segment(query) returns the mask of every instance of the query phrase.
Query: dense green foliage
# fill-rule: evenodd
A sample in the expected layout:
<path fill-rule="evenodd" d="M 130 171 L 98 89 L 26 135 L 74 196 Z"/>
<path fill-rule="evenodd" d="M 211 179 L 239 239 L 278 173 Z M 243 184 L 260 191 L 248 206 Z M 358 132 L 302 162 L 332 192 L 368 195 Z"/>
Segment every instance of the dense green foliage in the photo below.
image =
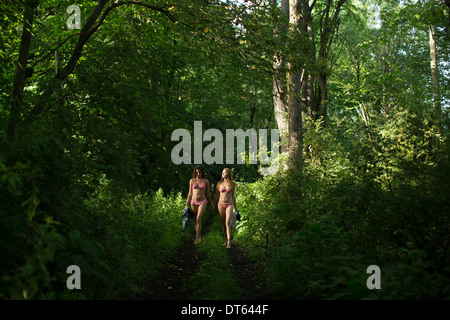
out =
<path fill-rule="evenodd" d="M 358 158 L 347 157 L 347 147 L 361 142 L 342 137 L 332 138 L 338 134 L 334 129 L 318 129 L 312 143 L 324 146 L 324 156 L 319 164 L 311 159 L 301 179 L 285 174 L 267 178 L 253 183 L 239 183 L 238 201 L 244 220 L 239 226 L 237 236 L 240 242 L 249 244 L 255 259 L 266 258 L 265 275 L 270 280 L 274 296 L 279 298 L 322 299 L 436 299 L 449 297 L 449 215 L 450 201 L 447 195 L 450 187 L 448 159 L 448 148 L 439 155 L 437 163 L 433 164 L 424 159 L 420 161 L 408 160 L 404 154 L 398 158 L 390 157 L 390 161 L 402 164 L 394 166 L 380 165 L 380 159 L 371 152 L 361 154 Z M 367 279 L 366 268 L 372 264 L 380 266 L 382 271 L 381 290 L 368 290 L 365 284 Z"/>
<path fill-rule="evenodd" d="M 16 210 L 14 215 L 3 214 L 1 222 L 2 228 L 2 297 L 17 299 L 41 298 L 46 299 L 126 298 L 133 294 L 138 294 L 143 286 L 143 277 L 154 276 L 164 261 L 174 253 L 183 234 L 179 228 L 179 216 L 182 201 L 180 193 L 165 196 L 160 188 L 157 192 L 134 195 L 114 185 L 103 176 L 99 181 L 92 181 L 83 188 L 79 185 L 77 190 L 88 192 L 81 203 L 64 204 L 53 217 L 39 207 L 45 203 L 46 192 L 40 192 L 36 188 Z M 66 289 L 66 268 L 70 265 L 78 265 L 83 272 L 81 292 L 72 292 Z M 2 201 L 2 210 L 7 213 L 19 198 L 18 194 L 10 193 Z M 24 181 L 11 179 L 6 187 L 12 190 L 23 185 Z M 9 168 L 9 176 L 18 176 L 17 172 Z M 65 201 L 71 201 L 72 197 L 65 195 Z"/>
<path fill-rule="evenodd" d="M 66 75 L 83 31 L 66 27 L 68 0 L 40 0 L 35 11 L 22 94 L 17 95 L 15 77 L 33 0 L 2 1 L 0 5 L 0 205 L 0 299 L 118 299 L 140 294 L 147 278 L 155 275 L 185 237 L 180 221 L 194 164 L 175 165 L 171 159 L 171 133 L 180 127 L 193 132 L 193 121 L 202 121 L 203 129 L 276 129 L 272 97 L 272 67 L 274 51 L 284 47 L 286 55 L 307 62 L 310 71 L 325 70 L 329 76 L 326 126 L 317 116 L 303 115 L 303 172 L 294 174 L 281 167 L 276 175 L 262 177 L 256 164 L 222 164 L 204 165 L 206 177 L 215 185 L 224 166 L 232 168 L 237 184 L 237 205 L 244 217 L 235 234 L 236 240 L 263 267 L 261 277 L 268 280 L 272 298 L 305 299 L 422 299 L 450 297 L 450 209 L 449 116 L 449 8 L 435 0 L 403 1 L 345 1 L 340 14 L 340 27 L 329 45 L 330 53 L 326 66 L 289 51 L 291 47 L 304 46 L 305 38 L 274 37 L 275 26 L 283 20 L 279 9 L 270 1 L 186 1 L 130 1 L 110 10 L 100 25 L 83 44 L 80 57 Z M 199 250 L 207 258 L 189 284 L 201 299 L 234 299 L 240 295 L 230 275 L 218 278 L 228 262 L 220 237 L 217 220 Z M 430 65 L 429 30 L 431 23 L 437 27 L 441 106 L 441 122 L 436 118 Z M 67 266 L 75 264 L 82 269 L 82 290 L 67 290 Z M 368 290 L 366 268 L 372 264 L 381 266 L 382 290 Z M 115 1 L 79 1 L 83 27 L 99 2 L 111 6 Z M 382 28 L 367 28 L 369 4 L 380 4 Z M 319 1 L 313 15 L 313 38 L 318 42 L 322 28 L 320 16 L 328 2 Z M 56 50 L 61 63 L 55 76 Z M 210 294 L 211 284 L 224 290 Z M 319 99 L 317 85 L 313 93 Z"/>

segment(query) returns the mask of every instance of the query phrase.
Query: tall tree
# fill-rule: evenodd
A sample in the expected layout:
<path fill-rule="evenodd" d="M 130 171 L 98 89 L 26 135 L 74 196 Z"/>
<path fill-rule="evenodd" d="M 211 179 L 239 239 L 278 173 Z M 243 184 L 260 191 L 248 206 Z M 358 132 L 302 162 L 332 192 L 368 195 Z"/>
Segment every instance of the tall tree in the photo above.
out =
<path fill-rule="evenodd" d="M 284 154 L 288 151 L 288 133 L 287 94 L 286 71 L 286 51 L 278 47 L 274 55 L 273 68 L 273 98 L 274 112 L 276 120 L 281 137 L 281 153 Z M 286 21 L 289 15 L 289 0 L 281 0 L 281 16 L 276 25 L 274 32 L 275 36 L 278 40 L 278 44 L 284 43 L 283 38 L 287 32 L 288 21 Z M 277 0 L 273 0 L 273 7 L 276 12 Z"/>
<path fill-rule="evenodd" d="M 301 86 L 301 67 L 291 54 L 288 64 L 288 114 L 289 148 L 288 153 L 289 159 L 288 168 L 298 172 L 302 171 L 302 152 L 303 147 L 302 134 L 302 110 L 300 98 Z M 297 36 L 301 23 L 301 0 L 289 0 L 289 32 L 291 37 L 294 38 Z"/>
<path fill-rule="evenodd" d="M 429 29 L 429 35 L 430 39 L 429 43 L 430 47 L 431 69 L 432 76 L 433 92 L 434 109 L 435 115 L 435 119 L 439 134 L 443 135 L 442 134 L 441 111 L 441 104 L 440 87 L 439 80 L 438 61 L 436 49 L 436 26 L 430 24 Z"/>
<path fill-rule="evenodd" d="M 346 0 L 340 0 L 336 2 L 333 9 L 333 0 L 328 0 L 325 7 L 320 17 L 320 34 L 318 58 L 317 85 L 318 85 L 319 99 L 315 117 L 322 117 L 323 123 L 325 127 L 327 114 L 328 94 L 328 90 L 327 85 L 331 69 L 336 59 L 332 54 L 334 53 L 332 45 L 337 34 L 340 22 L 339 15 L 342 7 Z"/>
<path fill-rule="evenodd" d="M 289 15 L 289 27 L 285 28 L 282 18 L 275 30 L 275 36 L 278 37 L 286 31 L 289 35 L 289 42 L 291 46 L 275 53 L 273 65 L 274 74 L 273 83 L 273 100 L 276 119 L 282 135 L 287 125 L 288 137 L 288 150 L 289 166 L 292 170 L 297 167 L 301 168 L 303 143 L 302 138 L 302 111 L 309 115 L 315 120 L 322 118 L 324 126 L 326 121 L 328 97 L 327 85 L 332 66 L 336 61 L 333 44 L 335 40 L 340 21 L 339 17 L 342 7 L 347 0 L 328 0 L 320 4 L 316 1 L 298 0 L 282 0 L 281 5 L 281 13 Z M 282 144 L 286 149 L 286 142 L 282 140 Z M 287 75 L 285 72 L 287 62 Z M 286 111 L 288 116 L 286 121 Z M 282 148 L 282 152 L 287 150 Z"/>

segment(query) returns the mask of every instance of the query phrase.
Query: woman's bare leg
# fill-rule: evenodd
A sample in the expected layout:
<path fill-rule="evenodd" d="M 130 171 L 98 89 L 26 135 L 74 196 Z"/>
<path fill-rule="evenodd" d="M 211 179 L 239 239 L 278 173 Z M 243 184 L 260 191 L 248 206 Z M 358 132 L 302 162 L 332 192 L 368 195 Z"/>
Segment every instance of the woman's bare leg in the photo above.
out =
<path fill-rule="evenodd" d="M 191 204 L 191 206 L 194 216 L 195 221 L 198 221 L 197 220 L 199 206 L 197 205 Z M 195 223 L 195 228 L 197 228 L 196 222 Z"/>
<path fill-rule="evenodd" d="M 230 248 L 231 246 L 231 221 L 233 214 L 233 206 L 228 206 L 226 209 L 226 236 L 227 246 L 225 247 Z"/>
<path fill-rule="evenodd" d="M 194 243 L 195 244 L 197 244 L 201 242 L 201 237 L 202 225 L 201 221 L 204 213 L 206 211 L 207 203 L 204 203 L 198 206 L 198 211 L 196 215 L 195 227 L 196 229 L 196 239 Z"/>
<path fill-rule="evenodd" d="M 218 210 L 221 218 L 222 226 L 222 230 L 225 241 L 226 242 L 222 245 L 226 246 L 227 244 L 226 227 L 226 209 L 220 206 L 218 206 Z"/>

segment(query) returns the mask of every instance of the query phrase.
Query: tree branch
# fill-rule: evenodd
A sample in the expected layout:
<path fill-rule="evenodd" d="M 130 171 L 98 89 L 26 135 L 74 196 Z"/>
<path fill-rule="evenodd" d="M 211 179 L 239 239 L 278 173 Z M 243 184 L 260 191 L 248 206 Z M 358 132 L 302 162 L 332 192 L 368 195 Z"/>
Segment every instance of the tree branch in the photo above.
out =
<path fill-rule="evenodd" d="M 54 54 L 54 50 L 55 51 L 65 44 L 68 40 L 75 36 L 79 35 L 79 33 L 75 33 L 71 35 L 64 40 L 53 49 L 50 49 L 48 53 L 46 55 L 39 59 L 31 65 L 31 68 L 33 68 L 39 63 L 47 58 L 51 55 Z"/>
<path fill-rule="evenodd" d="M 7 135 L 8 139 L 11 140 L 15 137 L 16 132 L 16 128 L 21 118 L 24 85 L 25 85 L 27 65 L 28 58 L 32 35 L 32 31 L 35 15 L 35 11 L 38 6 L 38 0 L 29 0 L 24 3 L 24 22 L 21 39 L 19 53 L 13 85 L 13 91 L 11 101 L 9 119 L 8 118 Z"/>
<path fill-rule="evenodd" d="M 131 4 L 143 6 L 152 10 L 160 12 L 164 14 L 173 22 L 179 22 L 168 10 L 164 9 L 168 5 L 161 6 L 163 7 L 158 7 L 144 3 L 137 1 L 120 1 L 116 3 L 118 5 L 116 6 L 127 4 Z"/>
<path fill-rule="evenodd" d="M 111 0 L 99 0 L 96 6 L 84 25 L 79 34 L 78 40 L 72 52 L 72 54 L 66 66 L 54 77 L 52 82 L 53 88 L 48 88 L 39 100 L 38 104 L 34 107 L 26 118 L 26 122 L 32 122 L 34 118 L 42 112 L 46 103 L 51 95 L 58 86 L 69 77 L 70 74 L 74 71 L 75 67 L 81 56 L 84 46 L 89 39 L 100 27 L 110 12 L 114 9 L 120 6 L 130 4 L 139 5 L 163 13 L 173 22 L 179 22 L 168 10 L 164 9 L 167 6 L 158 7 L 137 1 L 117 1 L 113 3 L 104 10 L 105 5 Z"/>

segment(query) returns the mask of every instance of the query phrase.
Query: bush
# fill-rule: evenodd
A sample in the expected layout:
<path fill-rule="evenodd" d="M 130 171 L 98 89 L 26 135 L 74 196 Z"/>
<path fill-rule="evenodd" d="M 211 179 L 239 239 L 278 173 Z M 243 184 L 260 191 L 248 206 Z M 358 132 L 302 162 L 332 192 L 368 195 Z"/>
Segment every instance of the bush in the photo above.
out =
<path fill-rule="evenodd" d="M 325 150 L 327 155 L 334 154 L 338 159 L 306 155 L 303 176 L 296 176 L 282 170 L 276 176 L 266 177 L 253 183 L 239 183 L 237 190 L 237 202 L 244 220 L 238 228 L 238 236 L 244 244 L 252 248 L 254 258 L 265 261 L 265 277 L 270 281 L 273 298 L 290 299 L 436 299 L 449 297 L 449 200 L 445 193 L 449 186 L 448 143 L 442 146 L 438 154 L 418 160 L 417 156 L 402 154 L 406 147 L 398 154 L 389 154 L 381 149 L 379 153 L 365 154 L 364 148 L 358 147 L 361 153 L 359 157 L 348 157 L 342 146 L 361 143 L 347 140 L 338 134 L 328 135 L 327 129 L 316 128 L 323 131 L 323 136 L 310 134 L 306 142 L 312 145 L 312 150 Z M 381 267 L 382 290 L 369 290 L 366 285 L 368 265 L 374 265 Z M 426 143 L 415 147 L 418 155 L 428 147 Z M 379 145 L 388 145 L 393 142 L 386 140 Z M 385 166 L 380 160 L 385 159 Z"/>
<path fill-rule="evenodd" d="M 93 292 L 95 297 L 118 298 L 132 294 L 140 294 L 145 278 L 156 273 L 158 269 L 167 258 L 174 254 L 176 249 L 183 234 L 180 220 L 183 202 L 180 193 L 172 193 L 165 196 L 160 188 L 157 192 L 135 195 L 126 193 L 111 184 L 104 176 L 100 182 L 100 188 L 84 203 L 86 211 L 77 213 L 79 216 L 75 225 L 101 249 L 95 256 L 101 258 L 79 263 L 86 266 L 87 276 L 92 277 L 92 281 L 88 285 L 86 292 Z M 94 253 L 94 246 L 88 246 L 93 250 L 89 253 Z M 82 242 L 77 248 L 83 248 Z M 71 254 L 72 258 L 80 257 Z"/>
<path fill-rule="evenodd" d="M 85 177 L 85 181 L 92 192 L 89 197 L 75 206 L 71 206 L 72 214 L 67 213 L 51 216 L 42 204 L 45 200 L 40 199 L 46 194 L 35 187 L 28 195 L 24 195 L 25 182 L 30 176 L 30 166 L 18 162 L 11 168 L 0 161 L 2 198 L 3 209 L 0 216 L 1 236 L 1 284 L 0 297 L 8 299 L 89 299 L 118 298 L 139 293 L 147 276 L 155 273 L 167 257 L 173 254 L 183 234 L 180 219 L 183 203 L 180 193 L 163 194 L 161 189 L 156 192 L 134 195 L 126 192 L 113 184 L 103 176 L 94 184 L 95 179 Z M 68 290 L 65 282 L 69 276 L 65 271 L 69 265 L 78 265 L 81 270 L 82 290 Z"/>

